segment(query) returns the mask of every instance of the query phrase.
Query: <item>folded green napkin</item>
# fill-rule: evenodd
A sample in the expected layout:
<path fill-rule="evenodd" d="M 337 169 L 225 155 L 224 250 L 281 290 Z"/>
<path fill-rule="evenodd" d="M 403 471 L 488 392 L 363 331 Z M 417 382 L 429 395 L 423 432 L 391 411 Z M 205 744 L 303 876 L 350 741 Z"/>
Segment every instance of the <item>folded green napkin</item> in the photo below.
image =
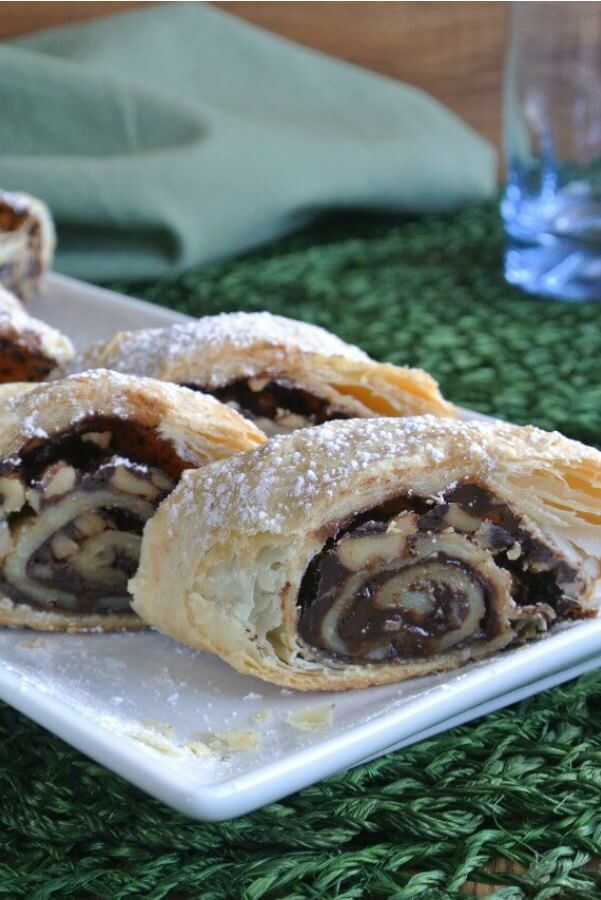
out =
<path fill-rule="evenodd" d="M 0 186 L 36 193 L 51 206 L 59 231 L 58 270 L 92 280 L 152 278 L 246 249 L 301 225 L 324 210 L 356 208 L 414 211 L 440 210 L 479 199 L 493 189 L 494 154 L 489 146 L 452 114 L 422 92 L 315 53 L 247 25 L 205 4 L 172 2 L 0 44 Z"/>

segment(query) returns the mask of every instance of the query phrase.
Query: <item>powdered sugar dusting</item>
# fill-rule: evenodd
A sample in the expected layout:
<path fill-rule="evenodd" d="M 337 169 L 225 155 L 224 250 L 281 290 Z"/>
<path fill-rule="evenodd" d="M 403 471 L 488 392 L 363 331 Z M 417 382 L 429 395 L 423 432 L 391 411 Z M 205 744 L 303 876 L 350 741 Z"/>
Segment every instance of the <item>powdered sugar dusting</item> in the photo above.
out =
<path fill-rule="evenodd" d="M 48 436 L 43 424 L 48 422 L 49 404 L 68 405 L 70 411 L 69 422 L 75 424 L 98 414 L 101 407 L 119 419 L 131 417 L 133 411 L 131 397 L 135 395 L 142 395 L 151 388 L 160 389 L 161 400 L 164 404 L 171 403 L 175 409 L 181 402 L 183 394 L 189 396 L 196 405 L 219 406 L 215 399 L 174 385 L 142 379 L 124 374 L 100 369 L 70 376 L 56 382 L 39 384 L 26 392 L 8 397 L 2 406 L 0 415 L 7 420 L 13 417 L 18 421 L 18 429 L 23 439 Z M 99 387 L 90 389 L 96 382 Z M 157 403 L 159 398 L 153 396 Z"/>
<path fill-rule="evenodd" d="M 239 529 L 243 533 L 258 531 L 282 533 L 294 527 L 298 516 L 309 517 L 318 504 L 336 497 L 358 472 L 377 472 L 379 465 L 399 458 L 423 471 L 441 465 L 450 453 L 457 459 L 458 451 L 467 468 L 484 473 L 495 468 L 495 453 L 492 447 L 505 441 L 510 444 L 515 434 L 515 426 L 423 416 L 403 419 L 363 419 L 329 422 L 317 427 L 275 437 L 266 445 L 244 456 L 217 463 L 199 472 L 187 473 L 166 505 L 172 529 L 185 527 L 181 521 L 187 517 L 201 518 L 207 530 L 217 530 L 231 520 L 231 508 L 236 508 Z M 531 443 L 545 447 L 554 435 L 534 429 L 521 429 L 527 432 Z"/>
<path fill-rule="evenodd" d="M 7 417 L 14 416 L 18 420 L 20 433 L 24 439 L 35 437 L 47 437 L 46 429 L 42 428 L 42 422 L 47 422 L 49 403 L 67 403 L 71 409 L 70 423 L 74 424 L 97 414 L 98 410 L 90 397 L 83 397 L 78 389 L 88 383 L 101 382 L 104 389 L 111 394 L 112 402 L 111 412 L 116 416 L 125 416 L 127 411 L 124 402 L 124 392 L 132 387 L 133 379 L 114 372 L 99 370 L 86 373 L 82 376 L 71 376 L 59 382 L 48 384 L 42 383 L 26 393 L 18 394 L 8 398 L 3 406 L 2 415 Z"/>
<path fill-rule="evenodd" d="M 107 343 L 98 344 L 76 357 L 68 368 L 70 372 L 80 371 L 82 367 L 101 365 L 118 371 L 157 377 L 175 361 L 189 360 L 191 364 L 201 365 L 204 354 L 213 351 L 248 351 L 259 346 L 292 349 L 329 356 L 339 355 L 358 360 L 368 360 L 367 355 L 357 347 L 350 345 L 321 327 L 265 312 L 255 313 L 236 312 L 204 317 L 196 321 L 162 328 L 123 332 Z M 249 375 L 252 371 L 252 360 L 249 359 Z"/>

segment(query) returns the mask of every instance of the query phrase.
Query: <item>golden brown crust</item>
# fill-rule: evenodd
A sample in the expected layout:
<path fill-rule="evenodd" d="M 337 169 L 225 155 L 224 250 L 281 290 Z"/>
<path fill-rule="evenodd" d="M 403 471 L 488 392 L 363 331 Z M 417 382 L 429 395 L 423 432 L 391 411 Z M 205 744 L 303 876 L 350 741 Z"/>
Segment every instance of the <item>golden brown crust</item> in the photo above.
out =
<path fill-rule="evenodd" d="M 97 344 L 75 358 L 64 371 L 72 372 L 98 366 L 198 387 L 209 392 L 242 379 L 264 378 L 297 386 L 326 401 L 335 409 L 348 417 L 403 416 L 429 413 L 447 416 L 454 415 L 453 407 L 443 399 L 433 378 L 422 370 L 377 363 L 356 347 L 349 345 L 323 329 L 305 323 L 266 313 L 234 313 L 202 318 L 189 324 L 135 332 L 122 332 L 106 343 Z"/>
<path fill-rule="evenodd" d="M 330 423 L 273 440 L 253 452 L 187 475 L 146 527 L 139 570 L 131 584 L 135 609 L 145 621 L 188 645 L 216 653 L 240 671 L 299 689 L 344 689 L 396 681 L 426 672 L 450 669 L 495 649 L 495 644 L 450 651 L 429 662 L 357 664 L 328 659 L 298 643 L 296 604 L 301 581 L 310 559 L 321 549 L 328 527 L 394 497 L 413 492 L 418 496 L 433 497 L 466 478 L 486 487 L 532 523 L 573 565 L 583 567 L 592 583 L 598 576 L 601 548 L 601 453 L 557 434 L 498 423 L 469 422 L 428 417 L 400 420 L 380 419 Z M 501 635 L 497 647 L 508 642 Z"/>
<path fill-rule="evenodd" d="M 136 428 L 136 447 L 145 452 L 139 434 L 147 443 L 150 456 L 159 454 L 169 466 L 170 474 L 176 477 L 184 469 L 200 466 L 253 448 L 264 442 L 265 437 L 259 430 L 232 410 L 203 394 L 154 380 L 121 375 L 101 370 L 67 378 L 50 384 L 10 386 L 7 399 L 0 398 L 0 463 L 12 470 L 23 454 L 77 427 L 78 423 L 97 418 L 113 419 Z M 0 625 L 25 626 L 42 630 L 113 630 L 144 627 L 135 615 L 127 613 L 101 615 L 52 612 L 0 597 Z"/>
<path fill-rule="evenodd" d="M 148 627 L 135 613 L 128 613 L 105 615 L 90 615 L 86 614 L 72 615 L 44 612 L 24 604 L 14 603 L 7 598 L 0 597 L 0 626 L 14 628 L 26 628 L 37 631 L 46 632 L 70 632 L 74 633 L 99 632 L 137 631 L 144 630 Z"/>

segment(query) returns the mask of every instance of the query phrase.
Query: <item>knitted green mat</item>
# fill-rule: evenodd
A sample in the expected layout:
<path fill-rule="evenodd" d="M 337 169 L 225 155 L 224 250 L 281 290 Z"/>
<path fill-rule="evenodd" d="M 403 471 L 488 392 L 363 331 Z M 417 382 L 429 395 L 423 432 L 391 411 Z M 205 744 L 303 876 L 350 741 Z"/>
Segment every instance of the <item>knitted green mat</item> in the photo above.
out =
<path fill-rule="evenodd" d="M 242 898 L 246 900 L 354 898 L 454 898 L 467 880 L 496 885 L 494 898 L 601 898 L 601 873 L 588 865 L 601 851 L 601 676 L 600 672 L 331 779 L 247 817 L 220 825 L 203 825 L 184 819 L 87 759 L 7 707 L 0 707 L 0 896 L 36 898 L 59 897 Z M 559 428 L 572 437 L 601 444 L 601 305 L 564 305 L 531 300 L 504 285 L 500 272 L 500 231 L 493 206 L 442 218 L 410 221 L 334 220 L 244 258 L 131 292 L 194 314 L 237 309 L 268 309 L 318 322 L 361 345 L 377 358 L 425 366 L 438 378 L 446 395 L 456 402 L 517 421 Z M 499 858 L 518 864 L 518 874 L 491 874 L 486 867 Z"/>

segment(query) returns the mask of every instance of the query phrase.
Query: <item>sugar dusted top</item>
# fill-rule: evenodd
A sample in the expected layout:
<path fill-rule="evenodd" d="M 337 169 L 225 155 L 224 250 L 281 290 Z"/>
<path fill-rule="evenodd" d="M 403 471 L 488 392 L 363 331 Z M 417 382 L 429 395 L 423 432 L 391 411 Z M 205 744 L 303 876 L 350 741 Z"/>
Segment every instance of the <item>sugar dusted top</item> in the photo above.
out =
<path fill-rule="evenodd" d="M 200 518 L 208 531 L 231 525 L 234 509 L 238 528 L 243 533 L 258 531 L 284 532 L 299 527 L 300 522 L 311 518 L 314 511 L 352 487 L 361 473 L 377 474 L 378 468 L 399 460 L 411 479 L 411 472 L 429 472 L 439 467 L 460 467 L 467 473 L 484 476 L 495 469 L 498 459 L 544 456 L 554 452 L 559 459 L 568 444 L 573 454 L 580 446 L 586 454 L 594 452 L 556 433 L 498 423 L 455 420 L 424 416 L 402 419 L 361 419 L 329 422 L 317 427 L 273 438 L 263 447 L 200 471 L 186 474 L 167 505 L 172 527 L 185 528 L 185 517 Z"/>
<path fill-rule="evenodd" d="M 199 459 L 213 458 L 213 453 L 219 458 L 232 452 L 253 447 L 265 439 L 263 434 L 245 419 L 210 396 L 165 382 L 103 370 L 94 370 L 49 383 L 22 386 L 22 392 L 8 397 L 0 406 L 0 460 L 18 455 L 23 444 L 32 438 L 43 438 L 99 416 L 137 421 L 156 430 L 161 437 L 171 442 L 180 457 L 197 464 Z"/>
<path fill-rule="evenodd" d="M 123 402 L 127 391 L 132 389 L 133 379 L 120 374 L 101 370 L 88 372 L 83 376 L 71 376 L 57 383 L 41 383 L 32 387 L 23 384 L 23 391 L 7 398 L 0 410 L 0 427 L 15 423 L 23 441 L 33 437 L 48 437 L 47 429 L 41 426 L 47 424 L 49 415 L 54 407 L 64 409 L 68 406 L 70 423 L 74 424 L 98 414 L 98 406 L 94 401 L 91 391 L 81 389 L 88 387 L 93 388 L 94 383 L 101 385 L 103 395 L 109 393 L 112 399 L 111 412 L 117 417 L 125 416 L 127 412 L 127 401 Z"/>
<path fill-rule="evenodd" d="M 316 352 L 327 355 L 344 355 L 362 359 L 366 359 L 366 354 L 358 348 L 345 342 L 322 327 L 297 320 L 264 312 L 249 313 L 237 312 L 204 317 L 188 325 L 177 325 L 173 327 L 172 333 L 185 339 L 184 333 L 189 329 L 190 339 L 199 341 L 207 345 L 221 345 L 225 343 L 240 349 L 246 349 L 260 343 L 291 346 L 307 352 Z"/>
<path fill-rule="evenodd" d="M 236 312 L 204 317 L 192 322 L 168 327 L 120 333 L 108 343 L 98 344 L 76 358 L 69 367 L 69 371 L 80 371 L 82 367 L 99 365 L 119 371 L 158 377 L 176 363 L 183 365 L 186 359 L 201 366 L 206 355 L 214 356 L 217 352 L 246 351 L 262 346 L 307 352 L 330 356 L 336 355 L 358 360 L 368 360 L 367 355 L 357 347 L 346 343 L 321 327 L 265 312 L 252 313 Z"/>

